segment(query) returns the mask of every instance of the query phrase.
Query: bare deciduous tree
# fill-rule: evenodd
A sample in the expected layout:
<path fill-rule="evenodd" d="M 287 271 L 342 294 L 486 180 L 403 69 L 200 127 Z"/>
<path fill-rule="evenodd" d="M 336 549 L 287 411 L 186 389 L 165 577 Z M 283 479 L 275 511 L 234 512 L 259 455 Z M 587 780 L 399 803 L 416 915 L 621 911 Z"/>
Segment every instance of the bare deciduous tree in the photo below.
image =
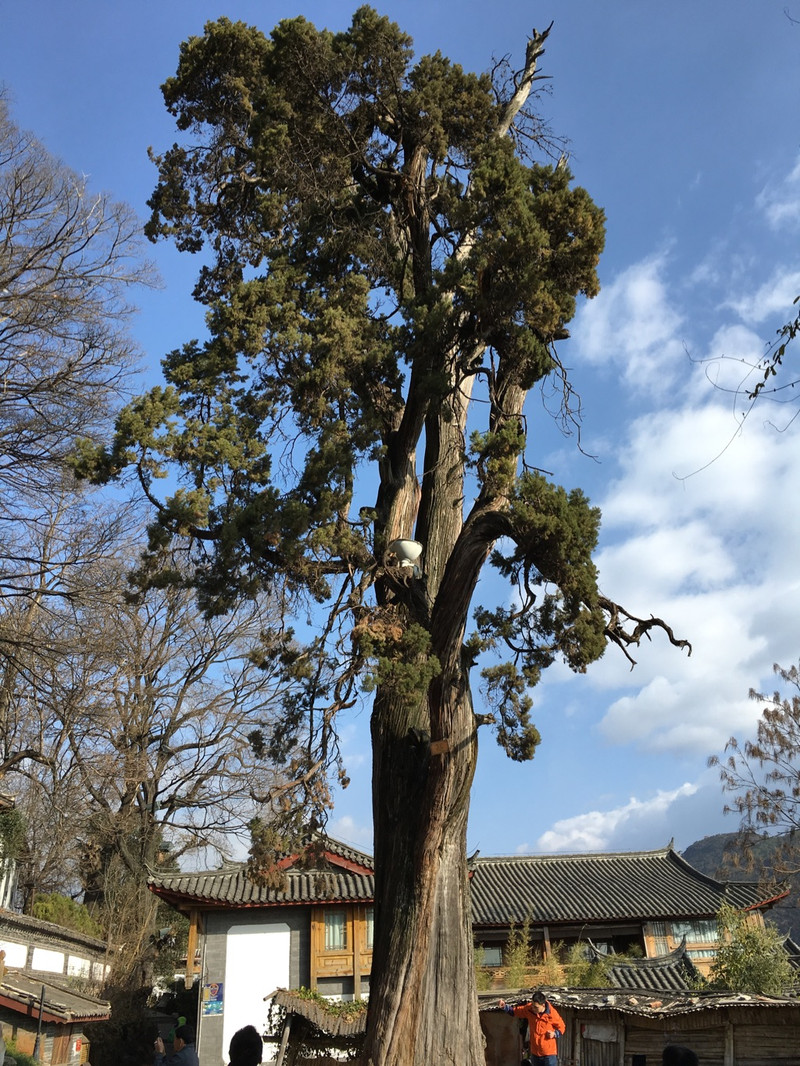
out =
<path fill-rule="evenodd" d="M 46 723 L 27 713 L 35 703 L 43 671 L 64 660 L 67 631 L 48 623 L 51 603 L 77 604 L 97 565 L 118 543 L 122 521 L 120 503 L 105 505 L 72 475 L 67 462 L 77 434 L 97 438 L 120 402 L 137 354 L 128 331 L 131 285 L 150 282 L 153 273 L 141 257 L 140 225 L 130 209 L 90 190 L 86 178 L 74 173 L 13 122 L 6 102 L 0 95 L 0 774 L 35 759 L 47 765 Z M 20 692 L 31 706 L 22 708 Z"/>
<path fill-rule="evenodd" d="M 146 887 L 148 872 L 185 855 L 209 849 L 217 856 L 229 856 L 257 810 L 257 798 L 275 783 L 257 742 L 278 700 L 274 664 L 288 642 L 273 626 L 275 614 L 265 596 L 222 618 L 208 620 L 199 612 L 191 592 L 171 585 L 133 603 L 122 592 L 131 557 L 96 566 L 95 588 L 86 587 L 80 601 L 54 601 L 35 613 L 28 673 L 9 689 L 6 723 L 16 731 L 5 742 L 39 756 L 7 761 L 6 786 L 19 793 L 31 818 L 26 851 L 21 860 L 20 882 L 30 906 L 36 891 L 56 889 L 81 894 L 117 944 L 124 940 L 126 975 L 115 974 L 116 981 L 147 981 L 153 959 L 150 944 L 155 904 Z M 70 815 L 69 832 L 64 832 L 61 813 Z"/>
<path fill-rule="evenodd" d="M 4 492 L 27 493 L 58 471 L 77 434 L 93 436 L 109 416 L 109 406 L 120 397 L 125 378 L 135 359 L 135 350 L 126 328 L 132 309 L 127 296 L 129 285 L 147 281 L 150 275 L 139 254 L 140 225 L 131 210 L 101 194 L 91 194 L 86 178 L 75 174 L 48 153 L 34 137 L 19 130 L 11 120 L 6 102 L 0 98 L 0 370 L 3 386 L 0 396 L 0 483 Z"/>
<path fill-rule="evenodd" d="M 776 690 L 771 696 L 754 690 L 750 690 L 750 698 L 764 704 L 754 740 L 740 742 L 735 736 L 729 739 L 723 757 L 711 756 L 709 765 L 718 767 L 723 790 L 733 796 L 725 810 L 738 814 L 740 820 L 738 849 L 747 862 L 754 843 L 765 835 L 781 837 L 781 845 L 770 857 L 772 872 L 779 877 L 800 873 L 800 840 L 796 837 L 800 826 L 800 670 L 796 665 L 786 669 L 775 663 L 774 671 L 790 694 Z"/>

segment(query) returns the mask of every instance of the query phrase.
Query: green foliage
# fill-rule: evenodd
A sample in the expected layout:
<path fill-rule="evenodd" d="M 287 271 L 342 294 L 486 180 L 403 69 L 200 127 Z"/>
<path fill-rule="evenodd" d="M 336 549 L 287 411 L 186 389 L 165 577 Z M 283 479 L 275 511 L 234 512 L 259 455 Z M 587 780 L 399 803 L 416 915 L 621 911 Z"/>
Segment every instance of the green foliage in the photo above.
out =
<path fill-rule="evenodd" d="M 777 338 L 770 346 L 767 352 L 756 368 L 761 375 L 755 386 L 746 393 L 748 400 L 755 400 L 762 392 L 768 394 L 786 388 L 786 384 L 779 385 L 774 383 L 772 388 L 768 387 L 772 378 L 776 378 L 779 370 L 782 366 L 787 348 L 800 332 L 800 313 L 795 318 L 790 320 L 777 331 Z M 800 294 L 792 300 L 795 307 L 800 301 Z M 797 383 L 796 379 L 789 382 L 790 387 L 794 387 Z"/>
<path fill-rule="evenodd" d="M 529 682 L 534 685 L 543 670 L 561 653 L 572 668 L 581 671 L 604 651 L 604 614 L 598 603 L 597 574 L 591 556 L 597 542 L 600 515 L 579 490 L 568 492 L 538 474 L 525 474 L 520 478 L 510 501 L 509 525 L 515 536 L 511 551 L 495 550 L 491 560 L 494 566 L 522 592 L 524 599 L 521 608 L 475 612 L 484 645 L 493 645 L 500 640 L 525 649 L 522 659 Z"/>
<path fill-rule="evenodd" d="M 482 946 L 476 946 L 473 950 L 473 962 L 475 973 L 476 987 L 478 992 L 485 991 L 491 988 L 493 979 L 493 969 L 485 966 L 485 952 Z"/>
<path fill-rule="evenodd" d="M 331 1000 L 317 991 L 302 987 L 292 990 L 291 994 L 301 999 L 312 1002 L 330 1016 L 347 1020 L 353 1020 L 366 1013 L 367 1007 L 367 1001 L 363 999 L 344 1001 Z"/>
<path fill-rule="evenodd" d="M 25 843 L 26 827 L 24 816 L 14 807 L 0 810 L 0 859 L 13 859 L 17 858 Z"/>
<path fill-rule="evenodd" d="M 498 719 L 497 730 L 498 743 L 514 761 L 525 761 L 532 758 L 541 738 L 539 731 L 530 719 L 530 710 L 533 704 L 528 692 L 530 682 L 525 673 L 519 670 L 513 662 L 506 661 L 483 669 L 481 674 L 487 701 L 493 708 Z M 476 612 L 476 616 L 483 617 L 483 612 Z"/>
<path fill-rule="evenodd" d="M 156 915 L 157 931 L 152 938 L 155 949 L 155 957 L 153 963 L 153 972 L 156 977 L 168 980 L 174 980 L 174 974 L 182 969 L 181 961 L 186 958 L 189 933 L 189 921 L 187 917 L 164 905 L 160 906 Z M 186 1013 L 182 1010 L 177 1013 Z"/>
<path fill-rule="evenodd" d="M 412 65 L 411 40 L 387 19 L 362 6 L 345 33 L 320 32 L 303 18 L 282 21 L 270 36 L 222 17 L 182 46 L 178 71 L 162 89 L 180 130 L 191 131 L 193 147 L 174 146 L 155 160 L 160 172 L 147 233 L 153 239 L 171 236 L 182 250 L 208 249 L 212 260 L 202 271 L 195 295 L 207 307 L 211 339 L 170 353 L 163 364 L 168 384 L 139 399 L 120 417 L 113 446 L 104 455 L 82 448 L 80 471 L 101 480 L 133 465 L 149 492 L 155 480 L 176 467 L 186 482 L 162 502 L 150 549 L 156 556 L 164 538 L 203 530 L 204 562 L 195 579 L 208 608 L 218 610 L 252 589 L 252 580 L 281 581 L 323 599 L 329 594 L 326 559 L 362 569 L 381 530 L 366 538 L 342 518 L 352 506 L 355 468 L 385 449 L 389 433 L 412 401 L 405 384 L 445 412 L 456 384 L 443 354 L 450 350 L 497 352 L 503 367 L 498 389 L 527 388 L 555 366 L 548 346 L 574 312 L 576 294 L 597 292 L 596 264 L 603 244 L 603 215 L 563 167 L 527 165 L 515 154 L 512 139 L 493 136 L 501 108 L 489 77 L 470 75 L 438 53 Z M 512 491 L 524 440 L 519 417 L 502 417 L 482 436 L 480 468 L 492 491 Z M 405 191 L 409 172 L 418 167 L 421 231 L 408 212 Z M 290 463 L 275 464 L 270 451 L 294 432 Z M 374 313 L 376 297 L 397 309 L 393 316 Z M 391 684 L 417 683 L 388 669 Z M 376 677 L 388 676 L 379 654 Z M 404 362 L 415 380 L 404 380 Z"/>
<path fill-rule="evenodd" d="M 527 985 L 559 985 L 564 983 L 564 970 L 559 951 L 554 944 L 554 949 L 543 958 L 536 961 L 527 976 Z"/>
<path fill-rule="evenodd" d="M 430 654 L 431 644 L 430 633 L 420 625 L 413 623 L 404 627 L 398 623 L 383 625 L 373 622 L 369 627 L 357 632 L 359 652 L 372 664 L 364 680 L 364 688 L 370 692 L 380 685 L 400 698 L 412 701 L 423 698 L 432 679 L 438 674 L 440 667 L 435 657 Z"/>
<path fill-rule="evenodd" d="M 371 689 L 376 858 L 387 865 L 378 881 L 386 924 L 426 921 L 416 861 L 425 855 L 435 879 L 455 874 L 477 750 L 470 684 L 473 659 L 483 655 L 488 698 L 500 710 L 498 740 L 515 759 L 530 758 L 538 742 L 527 691 L 558 657 L 578 671 L 601 656 L 613 607 L 599 595 L 592 559 L 599 517 L 579 492 L 569 492 L 528 471 L 526 394 L 549 374 L 564 388 L 564 419 L 569 420 L 569 387 L 554 345 L 565 336 L 579 296 L 598 292 L 597 265 L 604 242 L 604 215 L 563 165 L 536 162 L 542 127 L 528 101 L 546 33 L 532 35 L 521 74 L 472 75 L 439 53 L 414 59 L 410 37 L 365 5 L 342 33 L 318 29 L 302 17 L 281 21 L 267 37 L 253 27 L 221 17 L 182 45 L 177 72 L 161 87 L 181 139 L 153 160 L 159 172 L 146 234 L 203 255 L 194 294 L 206 313 L 207 336 L 166 354 L 164 384 L 125 409 L 108 449 L 79 451 L 79 472 L 102 481 L 132 471 L 157 512 L 136 581 L 143 590 L 171 575 L 163 562 L 177 541 L 192 567 L 190 580 L 207 615 L 223 613 L 264 591 L 280 606 L 285 629 L 309 635 L 279 659 L 289 689 L 273 729 L 254 722 L 250 744 L 281 764 L 285 776 L 272 789 L 269 816 L 253 824 L 252 874 L 271 877 L 284 833 L 297 833 L 299 807 L 318 826 L 331 806 L 330 769 L 346 784 L 336 729 L 336 717 Z M 406 935 L 413 924 L 390 942 L 417 945 L 428 958 L 390 960 L 418 981 L 437 967 L 469 980 L 466 950 L 440 951 L 440 939 Z M 519 602 L 519 610 L 485 607 L 464 646 L 469 614 L 484 565 L 490 555 L 511 588 L 498 591 L 498 603 Z M 425 546 L 420 572 L 399 565 L 389 545 L 410 536 Z M 438 1062 L 442 1027 L 425 1023 L 429 1046 L 415 1054 Z M 386 1003 L 392 974 L 373 971 L 373 1002 Z M 526 963 L 528 926 L 511 967 Z M 660 621 L 639 621 L 633 641 Z"/>
<path fill-rule="evenodd" d="M 511 924 L 504 954 L 505 980 L 506 986 L 510 988 L 519 988 L 526 984 L 528 975 L 533 967 L 534 961 L 530 943 L 531 917 L 529 913 L 521 925 Z"/>
<path fill-rule="evenodd" d="M 609 986 L 607 967 L 608 960 L 587 954 L 587 945 L 579 941 L 569 946 L 568 950 L 559 952 L 563 960 L 564 984 L 573 987 L 599 988 Z M 622 956 L 616 955 L 614 959 L 619 960 Z"/>
<path fill-rule="evenodd" d="M 797 971 L 793 968 L 783 947 L 783 938 L 773 926 L 762 928 L 746 913 L 724 904 L 718 914 L 719 944 L 709 977 L 709 987 L 737 992 L 778 995 L 797 988 Z"/>
<path fill-rule="evenodd" d="M 276 824 L 257 817 L 251 820 L 248 826 L 251 841 L 247 865 L 248 877 L 256 883 L 281 890 L 285 887 L 285 872 L 277 865 L 280 858 L 290 852 L 293 841 L 291 835 L 278 829 Z"/>
<path fill-rule="evenodd" d="M 6 1042 L 6 1060 L 13 1059 L 17 1064 L 17 1066 L 41 1066 L 41 1060 L 34 1057 L 18 1048 L 16 1043 L 13 1039 Z"/>
<path fill-rule="evenodd" d="M 530 759 L 540 737 L 528 718 L 531 702 L 526 693 L 540 680 L 541 672 L 560 656 L 575 670 L 582 671 L 605 650 L 605 613 L 599 602 L 596 570 L 591 557 L 597 541 L 600 514 L 577 489 L 569 493 L 540 475 L 530 473 L 518 479 L 509 503 L 509 528 L 514 534 L 510 549 L 495 549 L 490 561 L 520 591 L 520 601 L 512 607 L 478 608 L 474 616 L 478 627 L 473 646 L 485 651 L 503 645 L 514 650 L 514 659 L 482 670 L 485 693 L 499 720 L 498 740 L 513 759 Z"/>
<path fill-rule="evenodd" d="M 34 900 L 32 908 L 33 917 L 46 921 L 101 939 L 104 935 L 104 929 L 84 904 L 77 903 L 72 899 L 56 892 L 48 894 L 37 895 Z"/>

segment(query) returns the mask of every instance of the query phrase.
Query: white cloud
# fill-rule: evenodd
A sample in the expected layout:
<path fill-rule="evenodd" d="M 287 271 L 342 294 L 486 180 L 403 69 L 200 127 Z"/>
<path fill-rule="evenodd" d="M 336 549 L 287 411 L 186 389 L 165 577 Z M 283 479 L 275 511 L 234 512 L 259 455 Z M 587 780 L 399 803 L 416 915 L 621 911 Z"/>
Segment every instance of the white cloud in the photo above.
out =
<path fill-rule="evenodd" d="M 587 362 L 613 366 L 621 370 L 626 385 L 635 392 L 659 394 L 678 379 L 683 353 L 682 344 L 676 336 L 683 320 L 669 300 L 663 275 L 666 264 L 666 255 L 657 255 L 631 267 L 602 289 L 598 297 L 582 306 L 572 329 L 576 348 Z"/>
<path fill-rule="evenodd" d="M 782 181 L 769 183 L 763 188 L 756 199 L 756 205 L 763 214 L 772 230 L 780 230 L 800 226 L 800 158 L 789 173 Z"/>
<path fill-rule="evenodd" d="M 614 841 L 621 835 L 629 836 L 635 829 L 636 823 L 663 822 L 666 814 L 678 798 L 692 796 L 699 786 L 687 782 L 672 791 L 659 790 L 651 799 L 643 800 L 632 797 L 626 804 L 606 811 L 594 810 L 577 816 L 556 821 L 553 826 L 541 835 L 536 842 L 535 851 L 544 853 L 597 852 L 614 850 Z M 647 829 L 648 835 L 652 834 L 652 829 Z"/>
<path fill-rule="evenodd" d="M 771 276 L 756 289 L 726 301 L 726 305 L 734 310 L 744 322 L 753 325 L 764 323 L 770 316 L 779 315 L 782 321 L 792 317 L 793 302 L 800 291 L 800 271 L 778 267 Z"/>
<path fill-rule="evenodd" d="M 707 400 L 704 406 L 691 401 L 681 408 L 648 413 L 632 422 L 619 448 L 620 475 L 610 482 L 601 503 L 604 527 L 632 529 L 671 528 L 699 519 L 713 523 L 713 532 L 726 537 L 744 527 L 760 529 L 774 506 L 778 488 L 783 502 L 793 507 L 792 501 L 783 495 L 783 490 L 800 489 L 800 466 L 787 443 L 756 414 L 743 423 L 731 413 L 728 396 L 713 391 L 708 384 L 695 398 Z"/>
<path fill-rule="evenodd" d="M 630 696 L 624 696 L 612 703 L 599 725 L 600 735 L 617 744 L 633 743 L 650 752 L 677 755 L 696 755 L 700 757 L 719 752 L 732 734 L 749 735 L 753 731 L 759 711 L 746 697 L 747 690 L 738 686 L 749 682 L 736 671 L 729 684 L 682 678 L 675 680 L 659 675 Z"/>
<path fill-rule="evenodd" d="M 667 593 L 674 595 L 682 589 L 709 590 L 719 587 L 735 576 L 735 564 L 720 532 L 698 517 L 679 524 L 673 514 L 664 517 L 664 525 L 630 537 L 603 550 L 596 558 L 603 587 L 607 589 L 637 591 L 645 580 L 649 590 L 660 599 Z M 632 493 L 626 504 L 631 510 L 645 502 Z M 654 509 L 659 510 L 659 500 L 652 500 Z"/>
<path fill-rule="evenodd" d="M 639 617 L 660 616 L 671 626 L 676 636 L 692 642 L 692 657 L 671 647 L 665 636 L 655 631 L 652 640 L 631 651 L 638 664 L 634 673 L 613 649 L 589 672 L 590 685 L 617 695 L 600 717 L 598 731 L 608 745 L 634 744 L 640 749 L 683 757 L 692 751 L 700 757 L 719 750 L 731 735 L 747 736 L 753 731 L 759 710 L 746 699 L 749 689 L 762 683 L 774 661 L 792 662 L 800 652 L 795 636 L 800 630 L 800 581 L 795 578 L 796 537 L 800 522 L 800 457 L 786 440 L 752 419 L 708 468 L 682 482 L 673 477 L 675 467 L 687 471 L 713 453 L 730 429 L 730 416 L 720 405 L 659 412 L 632 425 L 621 473 L 601 505 L 609 537 L 596 557 L 603 591 Z"/>
<path fill-rule="evenodd" d="M 603 520 L 600 550 L 596 557 L 602 591 L 639 617 L 658 616 L 694 646 L 691 658 L 673 647 L 661 632 L 630 651 L 638 664 L 634 671 L 614 647 L 577 683 L 563 671 L 554 671 L 544 684 L 562 692 L 560 706 L 581 706 L 573 694 L 579 684 L 592 690 L 594 701 L 607 700 L 597 713 L 595 729 L 606 750 L 632 749 L 668 760 L 702 759 L 721 750 L 731 734 L 744 739 L 753 734 L 760 709 L 746 698 L 751 687 L 768 686 L 773 661 L 789 664 L 800 656 L 800 584 L 795 563 L 800 515 L 800 453 L 763 418 L 772 410 L 761 403 L 748 413 L 741 396 L 746 369 L 763 355 L 763 336 L 729 316 L 731 309 L 755 322 L 800 287 L 800 273 L 779 275 L 727 307 L 729 321 L 716 317 L 709 341 L 692 344 L 698 355 L 682 385 L 670 393 L 668 406 L 641 412 L 616 443 L 617 475 L 607 482 L 600 503 Z M 650 293 L 661 329 L 649 331 L 674 353 L 677 340 L 672 332 L 684 322 L 665 280 L 663 257 L 655 257 L 626 271 L 607 289 L 608 302 L 593 319 L 589 308 L 584 315 L 581 339 L 583 353 L 598 360 L 614 336 L 632 337 L 643 316 L 631 293 Z"/>
<path fill-rule="evenodd" d="M 360 850 L 372 853 L 373 847 L 373 828 L 371 823 L 359 823 L 351 816 L 345 815 L 329 823 L 327 830 L 330 836 L 344 843 L 350 844 Z"/>
<path fill-rule="evenodd" d="M 664 788 L 644 797 L 633 795 L 624 802 L 606 807 L 596 803 L 588 811 L 555 821 L 532 843 L 520 844 L 513 851 L 517 854 L 542 854 L 635 851 L 661 848 L 672 842 L 678 852 L 705 836 L 736 831 L 738 818 L 725 810 L 726 797 L 721 788 L 718 768 L 704 767 L 694 779 L 670 788 Z"/>

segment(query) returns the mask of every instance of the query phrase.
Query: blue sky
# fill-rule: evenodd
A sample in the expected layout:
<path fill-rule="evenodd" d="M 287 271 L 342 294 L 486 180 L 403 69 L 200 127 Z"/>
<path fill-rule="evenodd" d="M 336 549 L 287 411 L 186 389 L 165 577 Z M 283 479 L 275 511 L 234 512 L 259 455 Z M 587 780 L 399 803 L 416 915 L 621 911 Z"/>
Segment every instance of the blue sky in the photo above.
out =
<path fill-rule="evenodd" d="M 743 405 L 730 392 L 791 312 L 800 284 L 800 23 L 800 0 L 612 0 L 498 0 L 392 0 L 377 7 L 413 35 L 418 54 L 439 49 L 469 69 L 482 70 L 504 54 L 520 66 L 529 32 L 555 22 L 540 70 L 552 77 L 540 106 L 556 133 L 569 138 L 572 172 L 606 211 L 608 232 L 599 298 L 582 307 L 560 352 L 583 402 L 582 452 L 539 417 L 532 425 L 532 461 L 569 486 L 581 486 L 605 516 L 598 560 L 604 592 L 638 614 L 658 614 L 695 645 L 691 659 L 658 638 L 639 651 L 634 672 L 614 649 L 581 678 L 556 668 L 533 695 L 543 745 L 530 765 L 510 764 L 485 734 L 473 796 L 468 845 L 484 854 L 657 848 L 673 838 L 678 849 L 709 833 L 733 829 L 715 773 L 705 763 L 732 736 L 751 736 L 759 711 L 747 690 L 773 690 L 772 663 L 789 665 L 800 657 L 800 460 L 793 406 L 761 404 L 742 422 Z M 334 30 L 346 26 L 356 4 L 187 0 L 66 0 L 0 0 L 0 77 L 11 98 L 13 117 L 99 190 L 107 190 L 143 214 L 156 176 L 145 149 L 164 149 L 175 137 L 158 88 L 175 69 L 180 42 L 223 13 L 269 30 L 279 19 L 301 14 Z M 162 244 L 152 249 L 164 286 L 141 296 L 135 331 L 152 374 L 163 354 L 199 332 L 201 317 L 189 298 L 196 264 Z M 330 829 L 353 844 L 370 847 L 368 719 L 365 712 L 346 729 L 345 752 L 354 783 L 339 799 Z"/>

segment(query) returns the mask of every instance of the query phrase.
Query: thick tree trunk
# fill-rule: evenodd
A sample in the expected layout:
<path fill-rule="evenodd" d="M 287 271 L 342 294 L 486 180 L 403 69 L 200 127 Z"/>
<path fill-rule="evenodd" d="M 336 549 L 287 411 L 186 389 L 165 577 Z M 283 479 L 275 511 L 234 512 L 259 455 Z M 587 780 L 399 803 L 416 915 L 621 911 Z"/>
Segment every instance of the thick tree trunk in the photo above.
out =
<path fill-rule="evenodd" d="M 460 674 L 450 686 L 436 680 L 427 699 L 412 707 L 382 690 L 377 694 L 372 718 L 376 885 L 376 930 L 367 1032 L 363 1061 L 370 1066 L 484 1066 L 483 1039 L 478 1019 L 466 859 L 466 833 L 470 791 L 477 751 L 473 714 L 465 677 Z M 430 721 L 449 721 L 449 735 L 431 742 Z"/>

